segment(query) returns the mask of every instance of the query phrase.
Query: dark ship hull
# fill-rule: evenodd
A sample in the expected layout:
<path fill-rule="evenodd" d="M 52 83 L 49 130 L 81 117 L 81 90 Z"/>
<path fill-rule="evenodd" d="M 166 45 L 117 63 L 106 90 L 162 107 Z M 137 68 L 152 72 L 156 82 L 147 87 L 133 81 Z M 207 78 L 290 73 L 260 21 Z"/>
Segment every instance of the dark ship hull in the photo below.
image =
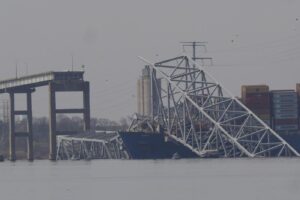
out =
<path fill-rule="evenodd" d="M 132 159 L 160 159 L 183 158 L 194 158 L 199 157 L 195 153 L 188 148 L 181 144 L 173 140 L 165 140 L 165 136 L 163 134 L 157 133 L 133 132 L 119 132 L 120 135 L 124 143 L 126 149 L 130 155 Z M 281 134 L 280 136 L 285 140 L 295 149 L 300 153 L 300 134 Z"/>
<path fill-rule="evenodd" d="M 157 133 L 133 132 L 119 132 L 120 136 L 122 139 L 125 147 L 132 159 L 167 159 L 176 158 L 174 159 L 181 158 L 194 158 L 199 157 L 188 148 L 174 141 L 170 140 L 165 141 L 165 137 L 163 134 Z"/>
<path fill-rule="evenodd" d="M 297 151 L 300 153 L 300 134 L 298 133 L 296 134 L 281 134 L 280 136 L 289 144 Z"/>

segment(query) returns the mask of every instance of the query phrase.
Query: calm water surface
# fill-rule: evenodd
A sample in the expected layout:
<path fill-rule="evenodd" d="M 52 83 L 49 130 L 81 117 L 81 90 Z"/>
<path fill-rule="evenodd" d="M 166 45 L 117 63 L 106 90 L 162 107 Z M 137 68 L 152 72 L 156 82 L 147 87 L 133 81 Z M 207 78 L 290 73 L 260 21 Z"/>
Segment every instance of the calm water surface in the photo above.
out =
<path fill-rule="evenodd" d="M 88 200 L 92 199 L 115 200 L 152 200 L 156 199 L 169 200 L 197 199 L 206 200 L 251 200 L 300 200 L 300 159 L 219 159 L 201 160 L 196 160 L 160 160 L 138 161 L 119 160 L 77 161 L 61 161 L 57 162 L 43 161 L 37 161 L 30 163 L 25 161 L 9 162 L 0 163 L 0 199 L 7 200 Z"/>

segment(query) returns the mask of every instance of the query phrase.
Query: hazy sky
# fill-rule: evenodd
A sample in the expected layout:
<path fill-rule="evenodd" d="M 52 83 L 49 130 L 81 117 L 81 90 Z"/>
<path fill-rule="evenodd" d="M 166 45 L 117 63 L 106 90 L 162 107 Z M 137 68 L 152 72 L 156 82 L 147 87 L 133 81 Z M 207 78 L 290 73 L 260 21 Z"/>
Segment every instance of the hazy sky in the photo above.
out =
<path fill-rule="evenodd" d="M 136 56 L 142 56 L 154 62 L 178 55 L 182 50 L 179 41 L 208 41 L 207 52 L 199 52 L 212 57 L 214 65 L 207 68 L 214 76 L 236 95 L 240 95 L 240 85 L 245 84 L 257 84 L 262 83 L 269 84 L 272 89 L 295 89 L 295 84 L 299 81 L 300 63 L 300 1 L 294 0 L 193 0 L 153 0 L 149 1 L 139 0 L 116 1 L 90 0 L 81 1 L 71 0 L 1 0 L 0 7 L 0 64 L 1 68 L 0 79 L 7 79 L 15 76 L 15 66 L 18 62 L 18 72 L 19 76 L 26 74 L 26 62 L 30 73 L 35 73 L 53 70 L 71 70 L 71 55 L 73 55 L 75 69 L 79 70 L 82 64 L 86 64 L 86 71 L 85 78 L 91 82 L 91 107 L 93 116 L 115 119 L 131 114 L 136 111 L 136 81 L 144 64 Z M 34 116 L 48 115 L 48 109 L 46 88 L 41 88 L 34 95 Z M 62 104 L 78 104 L 80 97 L 72 94 L 58 97 L 66 101 Z"/>

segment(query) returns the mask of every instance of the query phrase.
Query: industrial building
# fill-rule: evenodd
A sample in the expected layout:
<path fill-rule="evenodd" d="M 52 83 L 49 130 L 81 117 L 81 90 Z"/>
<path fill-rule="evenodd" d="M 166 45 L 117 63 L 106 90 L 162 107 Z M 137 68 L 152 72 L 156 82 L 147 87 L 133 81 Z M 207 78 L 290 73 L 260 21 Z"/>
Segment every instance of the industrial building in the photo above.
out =
<path fill-rule="evenodd" d="M 161 83 L 160 81 L 156 82 L 152 81 L 154 77 L 151 77 L 151 74 L 155 74 L 156 73 L 151 73 L 151 70 L 149 66 L 145 66 L 145 67 L 142 71 L 142 76 L 138 79 L 137 84 L 137 112 L 139 115 L 149 117 L 154 116 L 157 114 L 158 110 L 159 92 L 160 94 Z"/>

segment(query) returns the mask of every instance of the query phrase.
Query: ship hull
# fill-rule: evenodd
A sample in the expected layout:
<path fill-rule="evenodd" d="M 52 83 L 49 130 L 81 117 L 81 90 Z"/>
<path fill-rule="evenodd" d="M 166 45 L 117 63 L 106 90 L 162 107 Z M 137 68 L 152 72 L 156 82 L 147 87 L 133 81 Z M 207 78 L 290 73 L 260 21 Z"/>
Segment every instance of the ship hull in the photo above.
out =
<path fill-rule="evenodd" d="M 183 145 L 171 140 L 165 140 L 165 135 L 157 133 L 133 132 L 118 132 L 123 141 L 125 147 L 129 154 L 132 159 L 159 159 L 184 158 L 194 158 L 199 157 L 188 148 Z"/>
<path fill-rule="evenodd" d="M 300 134 L 281 134 L 280 136 L 289 144 L 297 151 L 300 153 Z"/>
<path fill-rule="evenodd" d="M 166 140 L 163 134 L 156 133 L 134 132 L 118 132 L 123 141 L 125 147 L 129 154 L 132 159 L 165 159 L 178 158 L 178 156 L 181 158 L 197 158 L 198 156 L 188 148 L 181 144 L 173 140 Z M 300 134 L 289 134 L 283 135 L 282 133 L 281 137 L 285 140 L 296 150 L 300 153 Z"/>

